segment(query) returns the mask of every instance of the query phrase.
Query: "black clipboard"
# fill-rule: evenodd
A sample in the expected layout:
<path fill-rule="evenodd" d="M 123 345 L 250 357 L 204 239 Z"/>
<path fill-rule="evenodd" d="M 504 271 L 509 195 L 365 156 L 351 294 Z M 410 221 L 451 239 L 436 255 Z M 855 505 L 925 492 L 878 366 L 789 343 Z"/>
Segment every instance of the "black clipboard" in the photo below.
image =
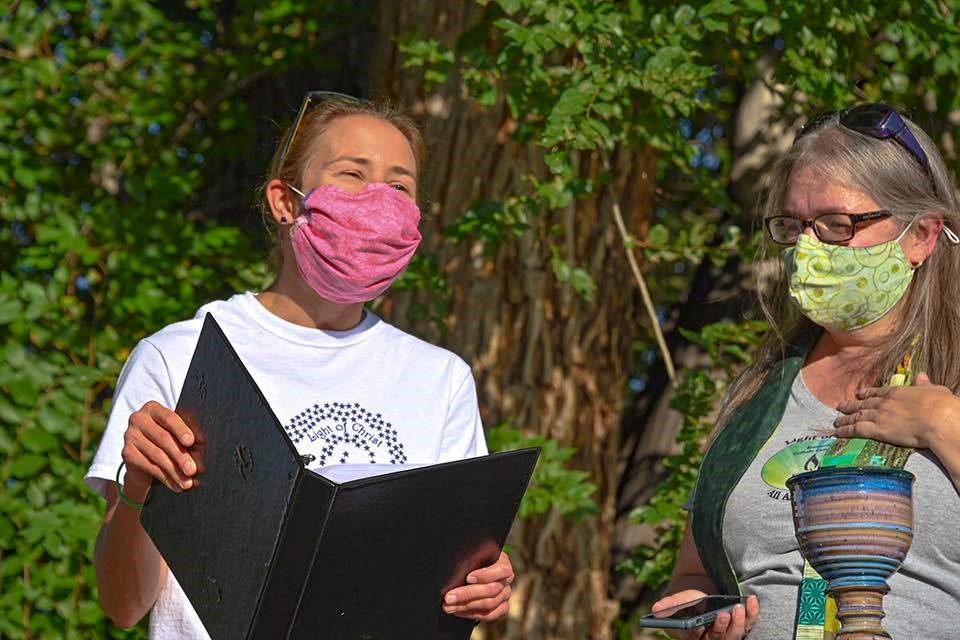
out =
<path fill-rule="evenodd" d="M 176 409 L 196 437 L 193 454 L 201 471 L 192 490 L 177 495 L 155 481 L 140 519 L 214 640 L 253 639 L 419 638 L 445 640 L 468 639 L 475 622 L 443 613 L 440 598 L 447 589 L 463 584 L 468 572 L 497 560 L 539 456 L 539 449 L 532 448 L 423 467 L 337 484 L 307 469 L 273 412 L 211 314 L 207 313 Z"/>

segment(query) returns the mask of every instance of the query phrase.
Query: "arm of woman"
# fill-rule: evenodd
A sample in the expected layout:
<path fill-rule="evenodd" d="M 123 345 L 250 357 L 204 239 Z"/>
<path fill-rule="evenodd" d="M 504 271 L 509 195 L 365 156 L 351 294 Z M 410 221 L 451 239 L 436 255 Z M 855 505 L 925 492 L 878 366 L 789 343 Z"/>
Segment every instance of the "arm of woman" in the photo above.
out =
<path fill-rule="evenodd" d="M 112 621 L 120 627 L 129 628 L 138 623 L 154 605 L 166 580 L 167 566 L 140 522 L 140 510 L 120 501 L 116 486 L 107 489 L 107 510 L 95 544 L 94 562 L 101 605 Z M 154 479 L 158 479 L 173 491 L 179 492 L 192 486 L 191 476 L 197 471 L 195 463 L 186 450 L 193 442 L 193 434 L 176 413 L 155 402 L 149 402 L 129 417 L 122 455 L 125 466 L 124 493 L 131 501 L 143 502 Z"/>
<path fill-rule="evenodd" d="M 108 491 L 106 511 L 103 524 L 97 538 L 94 553 L 94 563 L 101 606 L 114 623 L 123 628 L 129 628 L 137 624 L 149 611 L 156 601 L 165 582 L 167 568 L 158 551 L 140 524 L 138 511 L 122 503 L 115 488 L 111 487 Z M 143 501 L 147 491 L 134 489 L 128 482 L 124 492 L 133 500 Z"/>
<path fill-rule="evenodd" d="M 932 384 L 926 374 L 919 374 L 914 386 L 865 388 L 857 391 L 857 399 L 843 402 L 837 407 L 844 415 L 835 420 L 836 436 L 842 438 L 860 437 L 874 439 L 901 446 L 930 449 L 943 464 L 956 488 L 960 493 L 960 399 L 944 386 Z"/>
<path fill-rule="evenodd" d="M 652 612 L 656 612 L 715 593 L 717 589 L 707 574 L 693 540 L 690 517 L 688 516 L 677 560 L 666 590 L 669 595 L 652 604 Z M 759 605 L 756 596 L 750 596 L 745 606 L 737 605 L 731 613 L 721 612 L 710 626 L 681 631 L 677 630 L 668 632 L 674 638 L 681 640 L 739 640 L 745 637 L 759 616 Z"/>

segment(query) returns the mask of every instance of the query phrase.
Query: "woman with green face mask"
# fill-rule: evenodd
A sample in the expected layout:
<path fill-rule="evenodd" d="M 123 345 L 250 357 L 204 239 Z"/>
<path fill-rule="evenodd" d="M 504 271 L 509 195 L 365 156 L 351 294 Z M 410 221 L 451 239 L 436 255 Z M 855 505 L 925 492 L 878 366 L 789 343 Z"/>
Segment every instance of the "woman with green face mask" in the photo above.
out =
<path fill-rule="evenodd" d="M 793 144 L 770 173 L 763 216 L 766 244 L 760 264 L 777 263 L 778 275 L 771 279 L 769 269 L 754 270 L 768 279 L 758 283 L 761 307 L 773 328 L 754 365 L 733 384 L 688 506 L 690 517 L 667 596 L 653 606 L 655 611 L 707 594 L 730 593 L 748 596 L 745 603 L 708 626 L 678 633 L 681 638 L 779 640 L 834 638 L 836 620 L 816 575 L 806 568 L 795 539 L 787 477 L 837 461 L 904 468 L 914 474 L 915 541 L 900 571 L 889 580 L 884 625 L 893 638 L 954 638 L 960 603 L 960 425 L 960 297 L 960 213 L 952 180 L 936 147 L 924 132 L 886 104 L 866 104 L 816 117 L 803 126 Z M 907 379 L 911 386 L 889 386 Z"/>

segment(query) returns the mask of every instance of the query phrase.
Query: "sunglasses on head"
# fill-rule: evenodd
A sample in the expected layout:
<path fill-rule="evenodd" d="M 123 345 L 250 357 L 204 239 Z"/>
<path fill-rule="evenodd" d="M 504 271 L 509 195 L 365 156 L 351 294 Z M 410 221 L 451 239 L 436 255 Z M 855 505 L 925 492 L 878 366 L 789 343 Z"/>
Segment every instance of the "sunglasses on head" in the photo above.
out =
<path fill-rule="evenodd" d="M 282 149 L 277 167 L 280 171 L 284 166 L 287 154 L 298 131 L 304 116 L 310 107 L 333 101 L 354 104 L 360 102 L 360 99 L 346 94 L 330 91 L 308 91 L 305 95 L 301 103 L 298 113 L 285 142 Z"/>
<path fill-rule="evenodd" d="M 837 114 L 840 124 L 850 130 L 879 140 L 893 139 L 910 152 L 923 168 L 933 182 L 933 177 L 927 156 L 916 138 L 907 126 L 901 115 L 891 106 L 881 103 L 869 103 L 838 111 L 831 111 L 820 114 L 807 121 L 798 132 L 795 141 L 800 139 L 805 135 Z"/>

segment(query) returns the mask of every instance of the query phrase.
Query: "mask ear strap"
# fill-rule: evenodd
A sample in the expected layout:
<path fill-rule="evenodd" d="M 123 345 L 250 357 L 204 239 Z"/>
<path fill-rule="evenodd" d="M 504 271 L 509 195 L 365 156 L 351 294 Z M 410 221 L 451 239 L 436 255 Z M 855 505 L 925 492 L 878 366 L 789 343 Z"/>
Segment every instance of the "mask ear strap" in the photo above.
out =
<path fill-rule="evenodd" d="M 310 213 L 306 207 L 306 200 L 307 196 L 301 191 L 295 187 L 291 184 L 287 183 L 287 186 L 294 192 L 300 196 L 302 200 L 301 205 L 301 210 L 309 219 Z"/>
<path fill-rule="evenodd" d="M 956 233 L 945 224 L 944 224 L 941 229 L 942 234 L 947 238 L 949 242 L 955 245 L 960 244 L 960 237 L 958 237 Z"/>
<path fill-rule="evenodd" d="M 894 241 L 899 242 L 903 238 L 914 222 L 919 216 L 914 216 L 908 224 Z"/>
<path fill-rule="evenodd" d="M 953 230 L 949 228 L 944 221 L 941 226 L 941 232 L 947 239 L 950 243 L 956 245 L 960 244 L 960 238 Z M 907 226 L 898 238 L 898 240 L 903 237 L 907 230 L 916 218 L 916 216 Z"/>

